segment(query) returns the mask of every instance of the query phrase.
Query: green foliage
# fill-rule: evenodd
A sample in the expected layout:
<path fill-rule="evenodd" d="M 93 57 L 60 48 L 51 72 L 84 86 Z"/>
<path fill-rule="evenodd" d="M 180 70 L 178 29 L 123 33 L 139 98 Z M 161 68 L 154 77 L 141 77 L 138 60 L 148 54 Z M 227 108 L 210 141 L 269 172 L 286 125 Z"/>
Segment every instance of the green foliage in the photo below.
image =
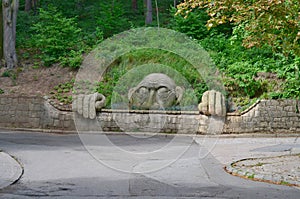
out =
<path fill-rule="evenodd" d="M 228 36 L 230 36 L 232 31 L 231 29 L 231 25 L 229 23 L 221 25 L 214 29 L 210 30 L 207 29 L 206 24 L 206 23 L 209 18 L 209 17 L 204 9 L 200 9 L 196 8 L 194 9 L 190 12 L 188 17 L 183 16 L 185 15 L 179 14 L 174 14 L 178 11 L 176 10 L 178 9 L 172 8 L 171 13 L 174 17 L 174 18 L 171 23 L 171 28 L 180 32 L 184 33 L 193 38 L 199 40 L 216 35 L 220 34 L 224 34 Z"/>
<path fill-rule="evenodd" d="M 236 96 L 242 96 L 257 97 L 264 92 L 261 81 L 256 81 L 254 78 L 256 75 L 259 69 L 255 67 L 251 66 L 253 65 L 246 61 L 244 62 L 236 62 L 228 66 L 226 70 L 225 85 L 225 87 L 233 89 L 230 91 L 232 91 L 231 95 Z"/>
<path fill-rule="evenodd" d="M 72 68 L 76 68 L 79 67 L 83 60 L 82 53 L 82 51 L 79 51 L 71 50 L 68 55 L 69 56 L 63 57 L 59 57 L 60 62 L 62 66 L 67 66 Z"/>
<path fill-rule="evenodd" d="M 5 93 L 3 89 L 0 88 L 0 94 L 4 94 Z"/>
<path fill-rule="evenodd" d="M 38 17 L 27 12 L 20 10 L 18 11 L 17 20 L 16 31 L 17 29 L 16 46 L 18 47 L 25 48 L 30 46 L 30 35 L 34 33 L 33 32 L 31 28 L 32 24 L 36 23 L 38 19 Z"/>
<path fill-rule="evenodd" d="M 75 52 L 76 50 L 77 52 L 82 49 L 80 38 L 81 29 L 77 27 L 76 20 L 75 18 L 67 18 L 63 17 L 62 13 L 58 11 L 54 6 L 49 5 L 47 10 L 39 9 L 39 21 L 32 26 L 32 30 L 36 34 L 32 37 L 33 41 L 32 42 L 34 46 L 40 49 L 41 53 L 41 58 L 46 66 L 48 66 L 56 62 L 61 59 L 64 61 L 64 64 L 71 63 L 74 68 L 78 67 L 80 63 L 78 58 L 74 62 L 74 55 L 81 56 L 80 54 Z M 66 59 L 72 59 L 67 61 Z"/>
<path fill-rule="evenodd" d="M 111 36 L 117 33 L 127 30 L 131 27 L 131 23 L 130 22 L 125 14 L 125 11 L 120 1 L 112 1 L 111 4 L 106 2 L 101 1 L 99 6 L 99 10 L 100 12 L 96 19 L 97 19 L 97 24 L 101 30 L 103 30 L 104 37 L 106 38 Z"/>
<path fill-rule="evenodd" d="M 236 37 L 236 35 L 228 39 L 220 34 L 220 35 L 212 37 L 208 37 L 200 41 L 200 43 L 210 54 L 216 65 L 222 73 L 225 86 L 229 93 L 233 97 L 240 97 L 247 96 L 251 98 L 255 97 L 272 98 L 299 98 L 299 57 L 293 56 L 287 57 L 280 53 L 273 53 L 272 48 L 266 45 L 260 48 L 254 47 L 250 49 L 247 49 L 241 46 L 241 39 Z M 273 79 L 269 79 L 265 80 L 258 77 L 258 73 L 269 73 L 273 75 Z"/>
<path fill-rule="evenodd" d="M 209 35 L 209 32 L 205 25 L 207 20 L 210 18 L 207 15 L 204 10 L 198 9 L 194 9 L 190 14 L 188 18 L 187 18 L 180 14 L 176 15 L 175 14 L 177 10 L 174 8 L 171 9 L 171 13 L 172 15 L 173 13 L 174 17 L 172 28 L 173 29 L 186 34 L 196 39 L 203 39 Z"/>
<path fill-rule="evenodd" d="M 54 87 L 52 91 L 50 91 L 51 99 L 54 99 L 61 103 L 66 104 L 71 104 L 73 99 L 72 98 L 72 92 L 74 85 L 75 80 L 73 79 L 67 82 L 63 83 L 62 83 Z"/>
<path fill-rule="evenodd" d="M 144 26 L 144 10 L 143 1 L 138 1 L 138 11 L 133 11 L 131 7 L 131 0 L 116 0 L 112 1 L 94 0 L 79 0 L 75 1 L 69 0 L 64 1 L 58 0 L 47 0 L 39 1 L 39 9 L 31 12 L 24 12 L 25 1 L 21 0 L 17 23 L 17 47 L 21 48 L 21 58 L 37 61 L 42 61 L 43 63 L 38 65 L 50 65 L 57 62 L 62 62 L 62 65 L 73 67 L 77 67 L 81 60 L 79 52 L 85 53 L 93 48 L 103 40 L 103 36 L 108 37 L 133 27 L 137 27 Z M 161 25 L 166 25 L 172 16 L 170 15 L 168 9 L 171 4 L 169 0 L 162 0 L 158 2 Z M 156 25 L 155 12 L 153 12 L 154 22 L 152 25 Z"/>
<path fill-rule="evenodd" d="M 240 35 L 243 42 L 243 46 L 250 48 L 255 46 L 260 47 L 268 44 L 276 52 L 280 52 L 288 55 L 291 51 L 300 57 L 300 50 L 299 46 L 300 42 L 300 36 L 299 32 L 300 22 L 299 24 L 300 17 L 299 13 L 300 5 L 299 0 L 290 0 L 282 1 L 278 0 L 270 1 L 247 1 L 237 0 L 233 2 L 230 0 L 224 0 L 214 1 L 213 6 L 211 0 L 186 0 L 178 6 L 178 14 L 182 14 L 186 17 L 193 9 L 197 8 L 206 9 L 207 12 L 210 18 L 207 22 L 207 26 L 209 29 L 228 22 L 233 23 L 238 27 L 239 27 L 243 30 Z"/>
<path fill-rule="evenodd" d="M 6 70 L 2 73 L 2 77 L 9 77 L 13 80 L 16 80 L 17 76 L 18 75 L 14 72 L 16 71 L 10 70 Z"/>
<path fill-rule="evenodd" d="M 300 57 L 298 57 L 296 56 L 293 61 L 293 62 L 286 66 L 283 71 L 278 71 L 281 77 L 285 78 L 286 82 L 284 88 L 284 90 L 282 96 L 284 98 L 300 98 L 300 75 L 299 71 L 300 61 Z"/>
<path fill-rule="evenodd" d="M 183 85 L 183 78 L 187 80 L 191 87 L 196 97 L 196 101 L 199 102 L 201 99 L 203 93 L 207 90 L 207 86 L 195 68 L 193 67 L 185 60 L 172 53 L 160 50 L 154 49 L 145 49 L 131 52 L 122 56 L 112 64 L 109 69 L 104 76 L 103 81 L 99 82 L 97 85 L 96 91 L 102 94 L 107 97 L 107 106 L 111 105 L 111 100 L 113 89 L 120 86 L 119 82 L 121 77 L 124 78 L 123 76 L 129 71 L 139 66 L 144 65 L 151 65 L 151 67 L 146 69 L 139 69 L 139 73 L 135 73 L 134 77 L 129 78 L 128 81 L 122 80 L 136 86 L 147 74 L 154 72 L 161 72 L 167 74 L 171 72 L 161 66 L 153 66 L 153 63 L 158 63 L 169 67 L 179 73 L 181 76 L 181 78 L 174 79 L 178 85 Z M 190 102 L 195 99 L 190 95 L 187 92 L 186 95 L 186 101 L 184 101 L 184 105 L 186 105 Z M 129 91 L 130 86 L 125 86 L 124 82 L 124 88 L 122 88 L 127 95 L 128 89 Z M 119 90 L 119 94 L 123 92 Z"/>
<path fill-rule="evenodd" d="M 245 12 L 243 16 L 236 15 L 235 21 L 239 21 L 238 25 L 228 23 L 229 18 L 222 18 L 223 14 L 227 16 L 234 14 L 237 8 L 250 9 L 240 0 L 234 6 L 220 7 L 216 6 L 210 9 L 219 9 L 220 13 L 208 17 L 209 10 L 200 9 L 197 7 L 190 10 L 187 18 L 180 14 L 174 15 L 176 11 L 173 7 L 170 14 L 170 6 L 174 2 L 167 0 L 158 0 L 160 23 L 161 27 L 170 27 L 175 30 L 182 32 L 195 39 L 199 40 L 200 45 L 204 47 L 210 54 L 223 77 L 224 83 L 230 96 L 236 98 L 237 105 L 245 107 L 256 98 L 299 98 L 300 94 L 299 67 L 299 56 L 295 55 L 299 45 L 298 24 L 294 23 L 300 14 L 294 14 L 299 6 L 298 0 L 292 6 L 286 7 L 291 1 L 281 7 L 282 1 L 267 8 L 268 12 L 260 13 L 263 17 L 252 20 L 241 20 L 253 17 L 260 12 Z M 17 47 L 22 48 L 22 58 L 27 59 L 40 58 L 46 66 L 57 62 L 75 69 L 79 66 L 82 60 L 82 54 L 87 52 L 105 38 L 133 27 L 144 26 L 144 12 L 143 1 L 138 1 L 139 7 L 137 11 L 133 11 L 131 7 L 131 0 L 116 0 L 112 1 L 94 0 L 79 0 L 75 1 L 47 0 L 40 1 L 40 9 L 37 13 L 31 12 L 24 12 L 24 0 L 20 4 L 20 10 L 18 14 L 17 29 Z M 189 64 L 170 53 L 146 50 L 127 53 L 112 64 L 103 81 L 95 86 L 94 84 L 85 82 L 77 86 L 86 88 L 91 92 L 96 90 L 102 93 L 111 100 L 113 90 L 120 78 L 130 70 L 140 65 L 150 63 L 161 63 L 172 67 L 185 77 L 192 86 L 199 102 L 203 92 L 207 90 L 207 86 L 201 79 L 198 74 Z M 215 18 L 215 22 L 220 22 L 216 28 L 208 30 L 205 24 L 211 17 Z M 62 88 L 58 87 L 55 92 L 61 101 L 65 101 L 65 97 L 57 94 L 65 94 L 69 88 Z M 275 77 L 269 78 L 261 78 L 258 73 L 270 73 Z M 185 105 L 194 98 L 187 90 Z M 262 36 L 259 27 L 263 27 L 271 38 Z M 153 26 L 157 26 L 155 9 L 153 9 Z M 277 23 L 282 23 L 279 30 L 269 31 L 275 27 Z M 246 43 L 252 46 L 260 46 L 247 49 L 241 45 Z M 39 60 L 34 60 L 34 68 L 40 67 Z M 261 6 L 255 6 L 249 1 L 254 11 L 261 8 Z M 16 78 L 16 74 L 5 73 L 7 77 Z M 274 53 L 274 49 L 280 52 L 285 48 L 284 53 Z M 222 12 L 229 9 L 234 10 L 234 12 Z M 215 2 L 218 6 L 224 0 Z M 197 1 L 201 4 L 209 1 Z M 256 22 L 259 28 L 253 28 Z M 271 23 L 261 23 L 267 20 Z M 286 25 L 290 21 L 292 26 Z M 246 38 L 257 38 L 250 40 Z M 282 8 L 287 8 L 282 12 Z"/>

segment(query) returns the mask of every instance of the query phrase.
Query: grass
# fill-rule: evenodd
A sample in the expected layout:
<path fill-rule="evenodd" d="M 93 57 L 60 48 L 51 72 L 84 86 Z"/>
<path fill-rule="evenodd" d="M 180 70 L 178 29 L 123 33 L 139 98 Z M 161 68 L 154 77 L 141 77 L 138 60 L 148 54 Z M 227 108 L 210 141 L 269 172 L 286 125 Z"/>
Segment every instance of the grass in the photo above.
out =
<path fill-rule="evenodd" d="M 256 166 L 262 166 L 266 163 L 262 163 L 260 162 L 255 165 Z"/>
<path fill-rule="evenodd" d="M 290 185 L 290 183 L 285 181 L 280 181 L 280 184 L 283 185 Z"/>
<path fill-rule="evenodd" d="M 107 96 L 107 105 L 110 105 L 112 101 L 117 102 L 113 94 L 120 93 L 119 99 L 126 98 L 129 89 L 135 86 L 147 75 L 151 73 L 163 73 L 171 77 L 177 85 L 185 88 L 185 95 L 181 104 L 183 106 L 188 106 L 192 104 L 198 104 L 201 99 L 203 92 L 207 91 L 207 86 L 195 68 L 185 60 L 172 53 L 154 49 L 147 49 L 145 50 L 138 50 L 124 55 L 111 64 L 104 77 L 102 82 L 98 82 L 97 92 L 101 93 L 105 96 Z"/>
<path fill-rule="evenodd" d="M 254 179 L 255 175 L 256 174 L 250 174 L 252 175 L 248 175 L 247 178 L 250 179 Z"/>

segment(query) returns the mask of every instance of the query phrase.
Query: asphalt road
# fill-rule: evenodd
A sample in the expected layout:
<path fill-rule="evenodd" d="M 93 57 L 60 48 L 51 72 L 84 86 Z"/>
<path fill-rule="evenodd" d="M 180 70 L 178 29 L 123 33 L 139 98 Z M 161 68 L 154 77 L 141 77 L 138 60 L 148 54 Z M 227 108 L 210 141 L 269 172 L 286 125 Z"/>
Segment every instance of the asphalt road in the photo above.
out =
<path fill-rule="evenodd" d="M 240 153 L 236 151 L 231 151 L 227 148 L 223 150 L 223 157 L 212 148 L 222 151 L 221 145 L 211 141 L 203 143 L 199 142 L 194 142 L 192 137 L 179 136 L 175 139 L 171 136 L 141 136 L 115 135 L 105 136 L 109 142 L 102 140 L 105 138 L 93 135 L 87 136 L 89 139 L 75 135 L 65 135 L 38 133 L 0 131 L 0 149 L 16 157 L 24 168 L 24 174 L 18 182 L 10 186 L 0 190 L 0 198 L 102 198 L 252 198 L 296 198 L 300 198 L 300 189 L 298 188 L 252 181 L 233 176 L 225 172 L 223 168 L 226 161 L 231 159 L 231 153 Z M 258 143 L 258 148 L 265 145 Z M 240 154 L 247 155 L 244 150 Z M 256 143 L 250 143 L 254 148 Z"/>

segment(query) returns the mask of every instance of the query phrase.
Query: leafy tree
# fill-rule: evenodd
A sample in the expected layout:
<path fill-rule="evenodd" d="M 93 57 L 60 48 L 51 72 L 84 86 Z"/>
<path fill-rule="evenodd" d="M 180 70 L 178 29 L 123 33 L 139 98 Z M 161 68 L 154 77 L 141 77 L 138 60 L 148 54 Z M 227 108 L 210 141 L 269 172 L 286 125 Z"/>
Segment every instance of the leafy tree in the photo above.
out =
<path fill-rule="evenodd" d="M 205 0 L 185 0 L 184 2 L 178 5 L 178 10 L 177 14 L 181 14 L 187 17 L 190 11 L 195 8 L 204 8 L 210 17 L 206 25 L 208 29 L 229 22 L 236 25 L 236 31 L 235 33 L 242 37 L 244 46 L 248 48 L 255 46 L 259 47 L 265 44 L 272 46 L 274 51 L 284 52 L 286 55 L 292 52 L 297 55 L 300 55 L 300 4 L 299 0 L 242 0 L 221 0 L 217 1 Z"/>

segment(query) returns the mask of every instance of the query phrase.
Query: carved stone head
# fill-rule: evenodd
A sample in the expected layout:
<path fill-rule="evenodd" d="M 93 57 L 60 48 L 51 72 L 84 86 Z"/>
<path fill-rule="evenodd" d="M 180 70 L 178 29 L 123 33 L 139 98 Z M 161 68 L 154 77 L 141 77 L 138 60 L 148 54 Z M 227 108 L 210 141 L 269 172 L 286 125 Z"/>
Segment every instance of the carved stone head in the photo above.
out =
<path fill-rule="evenodd" d="M 130 89 L 128 94 L 129 104 L 130 108 L 147 110 L 152 109 L 163 109 L 179 104 L 182 98 L 184 91 L 182 87 L 176 86 L 175 82 L 168 76 L 164 74 L 160 73 L 153 73 L 148 75 L 135 87 Z"/>

